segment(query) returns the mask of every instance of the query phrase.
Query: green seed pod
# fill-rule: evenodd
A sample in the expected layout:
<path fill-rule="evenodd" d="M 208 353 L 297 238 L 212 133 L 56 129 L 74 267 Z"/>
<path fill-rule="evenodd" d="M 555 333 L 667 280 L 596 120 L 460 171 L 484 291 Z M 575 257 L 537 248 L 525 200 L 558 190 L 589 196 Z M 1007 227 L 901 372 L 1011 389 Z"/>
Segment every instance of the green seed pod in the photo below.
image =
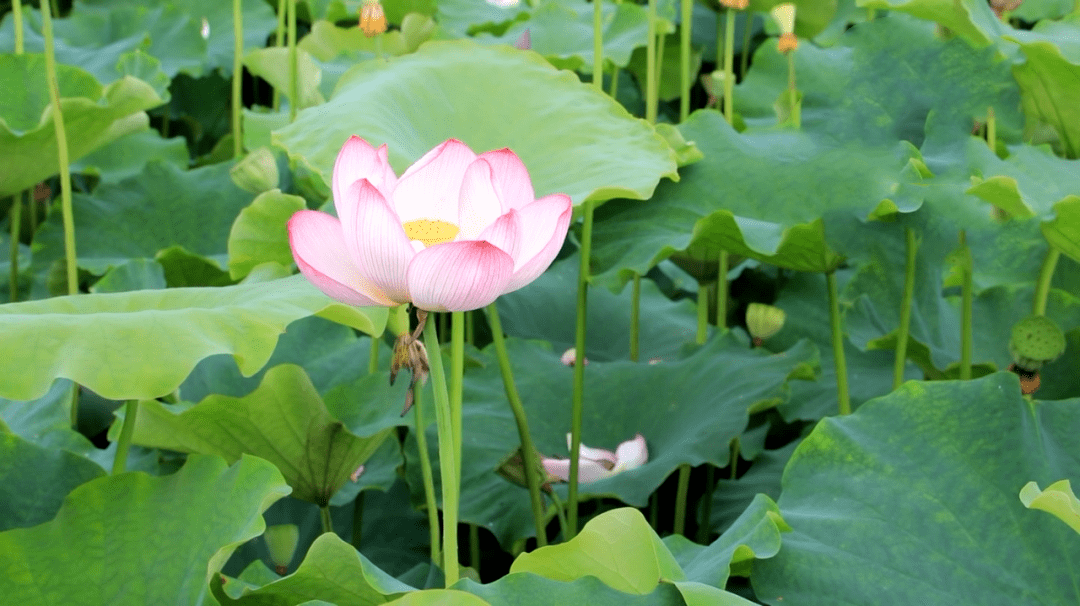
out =
<path fill-rule="evenodd" d="M 279 571 L 287 568 L 292 561 L 299 537 L 299 530 L 296 524 L 284 524 L 267 527 L 264 534 L 272 562 Z"/>
<path fill-rule="evenodd" d="M 746 316 L 746 322 L 749 333 L 756 340 L 764 340 L 776 334 L 784 325 L 787 316 L 782 309 L 769 305 L 757 303 L 750 303 L 747 309 Z"/>
<path fill-rule="evenodd" d="M 1063 353 L 1066 343 L 1065 336 L 1063 332 L 1054 321 L 1043 315 L 1032 315 L 1020 321 L 1013 326 L 1009 346 L 1010 353 L 1018 367 L 1031 371 L 1037 370 L 1044 364 L 1053 360 Z"/>

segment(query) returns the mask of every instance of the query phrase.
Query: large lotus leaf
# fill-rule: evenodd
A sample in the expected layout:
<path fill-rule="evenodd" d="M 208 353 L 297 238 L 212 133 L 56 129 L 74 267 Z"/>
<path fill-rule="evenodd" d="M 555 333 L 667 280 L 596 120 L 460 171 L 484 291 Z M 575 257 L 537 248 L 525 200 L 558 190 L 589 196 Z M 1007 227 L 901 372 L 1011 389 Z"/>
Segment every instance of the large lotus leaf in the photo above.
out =
<path fill-rule="evenodd" d="M 1075 8 L 1075 4 L 1069 0 L 1028 0 L 1025 2 L 1021 3 L 1019 7 L 1009 12 L 1009 16 L 1018 18 L 1028 22 L 1034 23 L 1046 19 L 1055 19 L 1063 16 L 1067 14 Z"/>
<path fill-rule="evenodd" d="M 586 445 L 610 450 L 640 432 L 648 442 L 649 460 L 643 467 L 580 486 L 582 498 L 613 496 L 631 505 L 645 506 L 650 494 L 681 464 L 699 465 L 708 462 L 720 468 L 728 464 L 730 442 L 747 426 L 748 412 L 786 401 L 790 377 L 804 376 L 808 366 L 816 363 L 814 348 L 805 342 L 779 355 L 750 349 L 748 343 L 731 333 L 717 336 L 685 359 L 654 364 L 621 362 L 590 362 L 587 367 L 582 438 Z M 461 519 L 490 529 L 504 546 L 534 533 L 527 492 L 494 472 L 519 445 L 516 429 L 505 395 L 498 363 L 489 350 L 481 358 L 482 367 L 466 374 L 464 397 Z M 571 430 L 568 403 L 572 398 L 572 369 L 560 363 L 560 352 L 550 350 L 545 344 L 508 339 L 509 356 L 537 449 L 547 456 L 567 458 L 566 434 Z M 420 481 L 415 438 L 405 441 L 409 482 L 419 491 Z M 428 429 L 429 457 L 437 468 L 437 438 L 434 426 Z"/>
<path fill-rule="evenodd" d="M 7 425 L 9 431 L 36 445 L 51 449 L 61 449 L 85 456 L 97 449 L 87 438 L 72 428 L 70 409 L 72 386 L 71 381 L 59 380 L 54 383 L 42 397 L 32 400 L 23 401 L 0 398 L 0 420 Z"/>
<path fill-rule="evenodd" d="M 157 398 L 175 390 L 201 358 L 220 353 L 232 353 L 242 373 L 251 375 L 269 360 L 279 335 L 292 320 L 317 314 L 371 333 L 380 333 L 386 320 L 385 308 L 354 308 L 333 302 L 299 275 L 287 279 L 218 288 L 193 288 L 96 295 L 69 296 L 0 306 L 0 330 L 12 343 L 35 343 L 7 361 L 0 375 L 0 397 L 27 400 L 42 396 L 57 377 L 70 378 L 109 399 Z"/>
<path fill-rule="evenodd" d="M 765 496 L 775 500 L 781 495 L 781 476 L 788 460 L 799 442 L 794 441 L 788 445 L 776 450 L 766 450 L 753 459 L 751 467 L 736 480 L 724 479 L 718 480 L 714 491 L 709 525 L 712 530 L 719 532 L 726 530 L 740 519 L 759 495 Z"/>
<path fill-rule="evenodd" d="M 813 38 L 828 25 L 837 9 L 838 0 L 796 0 L 792 2 L 796 7 L 796 16 L 795 33 L 801 38 Z M 751 11 L 762 13 L 766 13 L 779 4 L 782 0 L 750 0 L 746 14 L 749 15 Z"/>
<path fill-rule="evenodd" d="M 64 450 L 44 448 L 0 428 L 0 531 L 12 528 L 34 526 L 52 519 L 59 509 L 65 496 L 77 486 L 104 475 L 104 469 L 85 458 Z"/>
<path fill-rule="evenodd" d="M 504 576 L 494 582 L 481 585 L 469 579 L 461 579 L 454 587 L 480 596 L 493 606 L 516 606 L 522 603 L 523 596 L 529 596 L 530 603 L 555 606 L 566 604 L 587 604 L 591 606 L 682 606 L 685 602 L 676 588 L 669 584 L 659 584 L 653 592 L 643 595 L 629 594 L 612 588 L 593 576 L 584 576 L 571 582 L 556 581 L 530 573 L 518 573 Z"/>
<path fill-rule="evenodd" d="M 594 230 L 595 281 L 619 289 L 635 273 L 643 274 L 660 261 L 679 251 L 688 251 L 695 258 L 717 259 L 721 249 L 784 267 L 804 271 L 831 271 L 840 265 L 843 253 L 858 253 L 862 246 L 858 240 L 830 238 L 828 226 L 832 223 L 856 223 L 871 215 L 882 200 L 891 200 L 903 210 L 914 210 L 922 201 L 909 192 L 909 185 L 922 180 L 912 162 L 918 153 L 904 142 L 885 147 L 869 147 L 856 142 L 836 143 L 818 135 L 796 131 L 736 133 L 715 110 L 699 110 L 679 127 L 686 139 L 695 142 L 705 155 L 705 159 L 684 169 L 681 183 L 662 183 L 650 202 L 617 201 L 600 208 Z"/>
<path fill-rule="evenodd" d="M 273 465 L 253 457 L 245 457 L 230 468 L 218 457 L 193 456 L 176 474 L 157 478 L 141 473 L 129 473 L 97 479 L 78 487 L 68 496 L 54 520 L 32 528 L 10 530 L 0 534 L 0 592 L 13 603 L 42 603 L 79 605 L 176 603 L 195 604 L 212 603 L 208 584 L 236 546 L 259 535 L 265 527 L 261 514 L 269 505 L 290 491 Z"/>
<path fill-rule="evenodd" d="M 226 606 L 251 606 L 287 604 L 298 604 L 307 600 L 319 599 L 341 604 L 377 604 L 388 603 L 415 589 L 395 579 L 378 568 L 349 544 L 343 541 L 335 533 L 325 533 L 315 540 L 298 569 L 292 574 L 256 589 L 247 589 L 237 600 L 218 593 L 219 601 Z"/>
<path fill-rule="evenodd" d="M 576 301 L 572 295 L 576 289 L 580 256 L 574 255 L 552 265 L 542 276 L 524 288 L 499 298 L 497 303 L 503 328 L 508 335 L 525 339 L 541 339 L 550 342 L 554 350 L 561 352 L 575 345 Z M 652 280 L 643 279 L 641 285 L 639 340 L 639 360 L 646 361 L 659 358 L 669 360 L 676 359 L 685 345 L 694 342 L 697 328 L 696 307 L 691 300 L 670 301 Z M 588 298 L 588 327 L 585 354 L 592 361 L 628 360 L 631 305 L 631 291 L 627 288 L 617 295 L 603 289 L 591 289 Z"/>
<path fill-rule="evenodd" d="M 1042 510 L 1056 516 L 1080 534 L 1080 502 L 1072 491 L 1070 480 L 1061 480 L 1049 486 L 1044 490 L 1040 490 L 1035 482 L 1028 482 L 1020 492 L 1020 498 L 1026 508 Z"/>
<path fill-rule="evenodd" d="M 37 54 L 0 55 L 0 88 L 8 92 L 0 97 L 0 164 L 6 168 L 0 174 L 0 196 L 7 196 L 26 189 L 58 172 L 59 165 L 56 140 L 54 117 L 46 86 L 44 56 Z M 57 76 L 60 83 L 60 105 L 68 138 L 69 158 L 73 161 L 126 134 L 148 128 L 148 119 L 143 110 L 163 104 L 163 100 L 150 85 L 134 77 L 126 76 L 104 87 L 89 74 L 80 69 L 64 65 L 57 65 Z"/>
<path fill-rule="evenodd" d="M 261 194 L 247 207 L 240 211 L 233 224 L 228 237 L 229 272 L 233 279 L 244 278 L 257 265 L 271 260 L 288 267 L 294 262 L 286 227 L 289 218 L 297 211 L 306 209 L 306 201 L 301 197 L 287 194 L 275 189 Z"/>
<path fill-rule="evenodd" d="M 680 37 L 672 35 L 664 37 L 664 50 L 659 70 L 658 99 L 665 102 L 677 99 L 681 96 L 682 85 L 681 78 L 681 62 Z M 644 85 L 647 81 L 647 49 L 638 46 L 634 51 L 627 68 L 633 73 L 644 97 L 645 93 Z M 701 53 L 692 51 L 690 67 L 691 82 L 695 81 L 700 70 L 702 58 Z"/>
<path fill-rule="evenodd" d="M 515 22 L 500 37 L 479 36 L 480 41 L 490 40 L 512 46 L 528 30 L 532 50 L 542 55 L 557 67 L 592 74 L 594 58 L 593 33 L 594 9 L 592 3 L 581 0 L 565 0 L 558 2 L 546 2 L 535 8 L 528 20 Z M 635 48 L 645 46 L 647 42 L 648 18 L 645 7 L 632 3 L 604 4 L 602 26 L 603 58 L 609 70 L 611 66 L 626 67 Z"/>
<path fill-rule="evenodd" d="M 160 263 L 154 260 L 142 258 L 136 258 L 114 267 L 109 270 L 89 289 L 91 293 L 108 293 L 125 292 L 137 290 L 164 289 L 167 285 L 164 268 Z"/>
<path fill-rule="evenodd" d="M 979 48 L 989 46 L 1005 32 L 1012 30 L 993 13 L 988 4 L 979 0 L 856 0 L 856 6 L 902 12 L 923 19 L 934 21 L 943 26 L 973 46 Z"/>
<path fill-rule="evenodd" d="M 1031 118 L 1036 118 L 1053 126 L 1059 135 L 1065 155 L 1070 158 L 1080 158 L 1080 110 L 1073 101 L 1080 93 L 1080 49 L 1075 42 L 1077 28 L 1080 28 L 1080 18 L 1072 20 L 1071 25 L 1064 25 L 1048 30 L 1040 30 L 1043 36 L 1017 36 L 1021 51 L 1026 59 L 1024 63 L 1014 66 L 1014 74 L 1023 92 L 1023 105 L 1025 113 Z"/>
<path fill-rule="evenodd" d="M 258 456 L 275 464 L 293 489 L 294 497 L 324 506 L 352 475 L 375 451 L 389 434 L 389 426 L 362 437 L 353 433 L 330 413 L 301 367 L 292 365 L 279 365 L 267 371 L 260 386 L 253 392 L 241 398 L 213 395 L 178 413 L 171 407 L 154 400 L 140 402 L 132 442 L 140 445 L 182 452 L 219 455 L 233 462 L 245 454 Z"/>
<path fill-rule="evenodd" d="M 345 54 L 355 59 L 362 58 L 374 58 L 377 53 L 394 56 L 404 54 L 408 51 L 405 40 L 399 30 L 386 32 L 377 37 L 369 37 L 354 24 L 347 28 L 339 27 L 332 22 L 321 20 L 312 24 L 311 31 L 296 45 L 320 62 L 329 62 Z"/>
<path fill-rule="evenodd" d="M 211 165 L 189 171 L 161 161 L 150 161 L 139 175 L 117 184 L 105 184 L 89 194 L 76 194 L 73 203 L 79 266 L 94 273 L 103 273 L 110 267 L 121 264 L 132 258 L 153 258 L 159 251 L 177 245 L 196 255 L 208 257 L 221 268 L 227 267 L 227 244 L 230 226 L 241 211 L 252 202 L 254 196 L 234 185 L 229 174 L 230 164 Z M 60 213 L 51 213 L 50 217 L 35 235 L 36 252 L 34 260 L 47 269 L 52 262 L 64 258 L 63 225 Z"/>
<path fill-rule="evenodd" d="M 474 595 L 460 590 L 446 589 L 428 589 L 409 592 L 390 603 L 400 606 L 445 606 L 451 604 L 455 606 L 489 606 L 488 602 Z"/>
<path fill-rule="evenodd" d="M 309 166 L 314 175 L 327 184 L 340 146 L 354 132 L 376 145 L 388 143 L 391 162 L 399 173 L 433 147 L 451 137 L 464 141 L 478 152 L 510 146 L 529 169 L 537 196 L 562 191 L 579 204 L 587 198 L 605 200 L 613 197 L 648 198 L 661 177 L 677 178 L 674 152 L 646 122 L 634 118 L 608 96 L 579 81 L 573 73 L 558 71 L 537 55 L 503 47 L 488 47 L 467 41 L 427 42 L 418 52 L 391 60 L 362 62 L 342 77 L 333 98 L 324 105 L 301 112 L 296 122 L 273 133 L 273 140 L 287 149 L 292 157 Z"/>
<path fill-rule="evenodd" d="M 189 162 L 189 155 L 186 142 L 182 137 L 164 138 L 155 130 L 147 130 L 126 135 L 96 150 L 79 160 L 71 164 L 71 172 L 88 174 L 98 177 L 101 183 L 116 183 L 136 176 L 143 171 L 147 163 L 155 159 L 163 161 L 179 168 L 186 168 Z"/>
<path fill-rule="evenodd" d="M 1016 376 L 1002 372 L 978 380 L 961 382 L 907 383 L 895 393 L 862 406 L 854 415 L 823 420 L 797 449 L 785 471 L 779 507 L 784 519 L 795 531 L 785 535 L 777 557 L 755 562 L 752 580 L 757 597 L 770 604 L 804 603 L 893 604 L 1063 604 L 1078 601 L 1080 545 L 1074 533 L 1064 532 L 1059 520 L 1026 510 L 1016 495 L 1029 480 L 1045 483 L 1080 475 L 1080 460 L 1075 446 L 1080 420 L 1075 413 L 1079 401 L 1031 402 L 1022 397 Z"/>
<path fill-rule="evenodd" d="M 445 37 L 459 38 L 477 31 L 490 30 L 515 19 L 526 18 L 532 10 L 527 2 L 516 3 L 512 6 L 499 6 L 493 3 L 470 0 L 438 0 L 435 18 Z"/>
<path fill-rule="evenodd" d="M 254 75 L 267 81 L 287 99 L 291 96 L 291 73 L 289 68 L 288 49 L 284 47 L 257 48 L 246 54 L 243 61 L 246 69 Z M 297 63 L 298 93 L 300 97 L 299 108 L 306 108 L 324 104 L 325 100 L 319 88 L 322 75 L 320 69 L 308 52 L 298 48 L 297 53 Z"/>

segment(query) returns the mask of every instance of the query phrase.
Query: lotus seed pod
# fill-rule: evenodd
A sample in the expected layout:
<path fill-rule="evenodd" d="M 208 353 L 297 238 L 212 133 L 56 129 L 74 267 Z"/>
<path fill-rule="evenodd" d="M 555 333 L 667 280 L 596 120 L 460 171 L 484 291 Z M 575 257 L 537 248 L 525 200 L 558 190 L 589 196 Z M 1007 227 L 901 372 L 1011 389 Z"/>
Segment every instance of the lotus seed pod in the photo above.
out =
<path fill-rule="evenodd" d="M 242 189 L 250 193 L 259 194 L 278 187 L 280 178 L 276 159 L 268 147 L 260 147 L 248 155 L 230 169 L 230 175 L 233 182 Z"/>
<path fill-rule="evenodd" d="M 270 555 L 271 560 L 279 574 L 283 573 L 293 559 L 299 537 L 299 530 L 297 525 L 293 524 L 267 526 L 264 536 Z"/>
<path fill-rule="evenodd" d="M 1020 321 L 1013 326 L 1009 346 L 1010 353 L 1018 367 L 1031 371 L 1037 370 L 1044 364 L 1053 360 L 1063 353 L 1066 342 L 1064 333 L 1054 321 L 1043 315 L 1032 315 Z"/>
<path fill-rule="evenodd" d="M 748 307 L 746 314 L 746 322 L 749 333 L 756 340 L 764 340 L 776 334 L 784 325 L 786 318 L 785 312 L 781 308 L 759 303 L 751 303 Z"/>

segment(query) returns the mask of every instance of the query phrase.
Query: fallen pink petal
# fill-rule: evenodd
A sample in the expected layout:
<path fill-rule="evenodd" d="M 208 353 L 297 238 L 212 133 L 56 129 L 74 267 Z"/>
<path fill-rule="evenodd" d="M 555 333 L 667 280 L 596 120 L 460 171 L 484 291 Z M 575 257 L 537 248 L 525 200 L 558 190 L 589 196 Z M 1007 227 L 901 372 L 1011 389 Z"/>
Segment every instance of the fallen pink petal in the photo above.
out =
<path fill-rule="evenodd" d="M 615 452 L 602 449 L 591 448 L 583 444 L 579 447 L 579 481 L 584 484 L 607 478 L 617 474 L 639 468 L 648 462 L 648 452 L 645 438 L 638 433 L 634 438 L 619 444 Z M 541 461 L 550 481 L 568 481 L 570 474 L 570 459 L 544 457 Z M 571 435 L 567 433 L 568 451 L 571 447 Z"/>

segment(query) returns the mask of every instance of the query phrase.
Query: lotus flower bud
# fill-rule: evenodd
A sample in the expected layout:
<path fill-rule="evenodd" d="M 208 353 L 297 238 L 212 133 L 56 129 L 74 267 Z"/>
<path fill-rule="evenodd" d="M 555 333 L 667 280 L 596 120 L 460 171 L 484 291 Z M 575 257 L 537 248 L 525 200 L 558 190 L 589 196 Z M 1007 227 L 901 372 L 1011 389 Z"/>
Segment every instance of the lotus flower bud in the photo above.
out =
<path fill-rule="evenodd" d="M 250 193 L 259 194 L 278 187 L 280 179 L 277 162 L 272 152 L 266 147 L 261 147 L 248 155 L 230 169 L 230 175 L 233 182 L 242 189 Z"/>
<path fill-rule="evenodd" d="M 565 365 L 569 367 L 573 367 L 575 365 L 577 356 L 575 348 L 569 348 L 562 354 L 561 358 L 561 362 Z M 588 359 L 583 357 L 583 364 L 586 365 L 588 364 Z"/>
<path fill-rule="evenodd" d="M 360 14 L 359 27 L 367 37 L 373 37 L 386 31 L 387 25 L 384 11 L 379 0 L 364 0 Z"/>
<path fill-rule="evenodd" d="M 284 575 L 294 556 L 299 537 L 299 530 L 296 524 L 285 524 L 266 527 L 264 537 L 270 554 L 270 558 L 278 574 Z"/>
<path fill-rule="evenodd" d="M 739 10 L 743 10 L 747 8 L 750 0 L 720 0 L 720 4 L 727 8 L 732 9 Z"/>
<path fill-rule="evenodd" d="M 759 346 L 763 340 L 775 335 L 784 325 L 787 316 L 782 309 L 769 305 L 757 303 L 752 303 L 747 307 L 746 318 L 746 324 L 755 346 Z"/>
<path fill-rule="evenodd" d="M 782 54 L 797 49 L 798 44 L 796 36 L 794 35 L 796 8 L 793 3 L 784 3 L 774 7 L 770 12 L 771 16 L 777 24 L 781 32 L 780 38 L 778 42 L 778 49 Z"/>

